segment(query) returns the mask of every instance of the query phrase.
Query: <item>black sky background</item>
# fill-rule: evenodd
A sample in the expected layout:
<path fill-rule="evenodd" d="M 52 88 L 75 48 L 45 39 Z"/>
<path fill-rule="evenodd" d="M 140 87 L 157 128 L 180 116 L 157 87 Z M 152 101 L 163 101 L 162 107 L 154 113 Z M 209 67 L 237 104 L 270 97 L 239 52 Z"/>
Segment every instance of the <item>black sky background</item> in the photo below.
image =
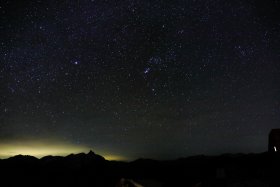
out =
<path fill-rule="evenodd" d="M 24 145 L 24 140 L 40 141 L 42 139 L 54 139 L 109 152 L 129 158 L 147 157 L 163 159 L 200 154 L 214 154 L 244 152 L 262 152 L 267 150 L 267 137 L 271 128 L 280 128 L 280 36 L 279 32 L 280 24 L 280 1 L 242 0 L 225 1 L 217 0 L 154 1 L 140 0 L 108 1 L 104 0 L 48 1 L 6 1 L 1 1 L 0 12 L 0 141 L 5 142 L 21 141 Z"/>

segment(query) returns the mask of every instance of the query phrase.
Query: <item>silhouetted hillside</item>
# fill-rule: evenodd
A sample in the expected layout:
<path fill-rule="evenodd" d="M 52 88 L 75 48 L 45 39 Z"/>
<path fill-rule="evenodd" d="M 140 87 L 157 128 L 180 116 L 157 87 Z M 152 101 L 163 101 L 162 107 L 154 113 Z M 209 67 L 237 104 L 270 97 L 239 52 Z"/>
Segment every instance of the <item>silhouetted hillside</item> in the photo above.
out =
<path fill-rule="evenodd" d="M 107 161 L 101 156 L 90 151 L 89 153 L 72 154 L 65 157 L 55 156 L 47 156 L 40 159 L 30 156 L 25 156 L 19 155 L 8 159 L 0 160 L 0 168 L 1 184 L 9 184 L 6 186 L 95 186 L 99 187 L 106 186 L 131 186 L 136 183 L 149 187 L 164 186 L 228 186 L 232 187 L 237 186 L 280 186 L 279 180 L 280 156 L 278 153 L 244 154 L 226 154 L 218 156 L 196 156 L 167 161 L 159 161 L 148 159 L 140 159 L 130 162 Z"/>

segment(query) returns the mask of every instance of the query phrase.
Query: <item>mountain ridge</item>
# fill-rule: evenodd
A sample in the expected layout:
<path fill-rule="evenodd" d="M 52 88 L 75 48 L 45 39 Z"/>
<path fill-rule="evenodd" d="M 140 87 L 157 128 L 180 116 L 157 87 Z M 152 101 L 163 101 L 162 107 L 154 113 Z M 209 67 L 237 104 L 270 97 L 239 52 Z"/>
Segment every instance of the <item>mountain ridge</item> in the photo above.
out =
<path fill-rule="evenodd" d="M 116 161 L 110 161 L 92 151 L 88 153 L 71 154 L 64 157 L 60 156 L 46 156 L 39 159 L 35 157 L 31 156 L 18 155 L 7 159 L 0 160 L 0 175 L 3 182 L 13 183 L 9 186 L 17 186 L 23 184 L 29 186 L 82 186 L 115 187 L 119 182 L 132 181 L 148 187 L 156 187 L 150 184 L 158 184 L 155 186 L 179 186 L 182 184 L 192 187 L 199 184 L 201 186 L 235 186 L 239 186 L 280 186 L 278 179 L 280 175 L 278 171 L 280 167 L 280 154 L 267 152 L 252 154 L 224 154 L 217 156 L 212 156 L 200 155 L 172 160 L 158 160 L 141 158 L 130 162 Z M 45 181 L 44 185 L 41 181 Z"/>

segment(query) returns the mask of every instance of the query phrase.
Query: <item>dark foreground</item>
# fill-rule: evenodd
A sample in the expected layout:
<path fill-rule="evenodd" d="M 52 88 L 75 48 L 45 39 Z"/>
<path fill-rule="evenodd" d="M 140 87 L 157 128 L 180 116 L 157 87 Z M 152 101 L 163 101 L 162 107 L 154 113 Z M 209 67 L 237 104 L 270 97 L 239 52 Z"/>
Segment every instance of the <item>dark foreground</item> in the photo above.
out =
<path fill-rule="evenodd" d="M 146 187 L 151 187 L 168 186 L 172 187 L 181 186 L 189 187 L 196 186 L 206 186 L 251 187 L 280 186 L 280 154 L 260 153 L 262 154 L 234 154 L 236 155 L 227 154 L 219 156 L 197 156 L 170 161 L 159 161 L 140 159 L 130 163 L 122 162 L 108 161 L 100 156 L 91 152 L 87 154 L 70 155 L 66 157 L 54 157 L 50 156 L 39 159 L 29 156 L 17 156 L 4 160 L 0 160 L 0 170 L 1 186 L 37 186 L 35 187 L 46 186 L 50 187 L 57 186 L 61 187 L 64 186 L 101 187 L 130 186 L 132 185 L 120 185 L 120 181 L 126 181 L 123 179 L 130 179 Z"/>

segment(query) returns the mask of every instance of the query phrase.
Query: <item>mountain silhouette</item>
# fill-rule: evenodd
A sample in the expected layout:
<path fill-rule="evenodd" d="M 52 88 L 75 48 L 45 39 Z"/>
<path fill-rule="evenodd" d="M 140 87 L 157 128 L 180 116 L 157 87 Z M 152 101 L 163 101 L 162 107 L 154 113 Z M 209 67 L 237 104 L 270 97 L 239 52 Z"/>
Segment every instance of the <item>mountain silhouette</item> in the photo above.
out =
<path fill-rule="evenodd" d="M 109 161 L 92 151 L 86 153 L 71 154 L 65 157 L 59 156 L 46 156 L 40 159 L 30 156 L 19 155 L 6 159 L 0 160 L 0 169 L 1 183 L 10 186 L 68 186 L 124 187 L 131 186 L 157 187 L 162 186 L 191 186 L 263 186 L 280 186 L 278 179 L 280 174 L 278 171 L 280 167 L 280 154 L 268 152 L 257 154 L 225 154 L 218 156 L 209 156 L 201 155 L 173 160 L 162 161 L 149 159 L 138 159 L 131 162 Z"/>

